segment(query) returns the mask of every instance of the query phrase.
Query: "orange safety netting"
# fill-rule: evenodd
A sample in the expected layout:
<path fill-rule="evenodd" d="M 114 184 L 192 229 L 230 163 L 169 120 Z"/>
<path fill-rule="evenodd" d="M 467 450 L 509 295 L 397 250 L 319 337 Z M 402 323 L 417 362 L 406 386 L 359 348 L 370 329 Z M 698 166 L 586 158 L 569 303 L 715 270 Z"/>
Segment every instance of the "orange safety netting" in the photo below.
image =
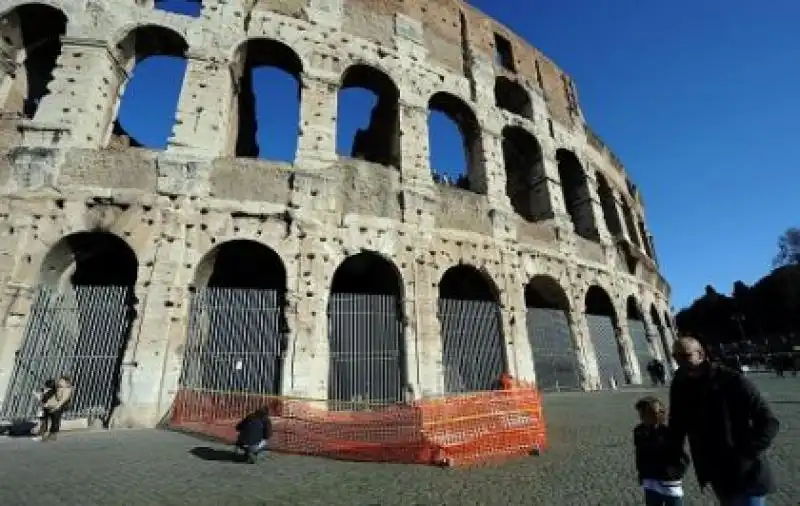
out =
<path fill-rule="evenodd" d="M 325 401 L 235 393 L 180 390 L 176 396 L 171 421 L 173 427 L 208 435 L 233 443 L 236 438 L 235 424 L 245 415 L 264 405 L 269 406 L 273 422 L 273 433 L 269 447 L 281 452 L 322 456 L 346 460 L 449 465 L 462 465 L 498 458 L 535 453 L 546 447 L 546 435 L 539 393 L 533 386 L 518 383 L 503 390 L 480 392 L 418 401 L 388 406 L 372 406 L 372 411 L 329 411 Z"/>

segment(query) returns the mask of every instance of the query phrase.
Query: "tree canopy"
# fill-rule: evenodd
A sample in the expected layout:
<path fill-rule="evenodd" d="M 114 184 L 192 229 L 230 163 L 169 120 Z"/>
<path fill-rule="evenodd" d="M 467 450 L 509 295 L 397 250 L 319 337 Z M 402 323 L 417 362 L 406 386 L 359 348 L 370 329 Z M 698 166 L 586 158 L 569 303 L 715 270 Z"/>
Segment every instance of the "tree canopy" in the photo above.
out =
<path fill-rule="evenodd" d="M 800 228 L 789 228 L 778 240 L 778 253 L 774 261 L 775 269 L 750 286 L 741 281 L 734 282 L 730 295 L 717 292 L 713 286 L 707 286 L 704 294 L 687 307 L 677 313 L 676 321 L 680 334 L 693 335 L 708 344 L 731 343 L 746 340 L 763 341 L 787 340 L 791 342 L 800 331 Z"/>

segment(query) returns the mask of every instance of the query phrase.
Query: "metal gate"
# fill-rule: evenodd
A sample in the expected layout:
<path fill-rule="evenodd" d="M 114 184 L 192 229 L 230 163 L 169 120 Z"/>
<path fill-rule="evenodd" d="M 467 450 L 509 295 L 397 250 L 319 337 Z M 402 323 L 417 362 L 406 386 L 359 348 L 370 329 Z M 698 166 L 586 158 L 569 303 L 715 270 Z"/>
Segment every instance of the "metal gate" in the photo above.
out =
<path fill-rule="evenodd" d="M 570 328 L 566 313 L 562 310 L 528 308 L 526 320 L 528 337 L 533 355 L 537 384 L 538 388 L 544 391 L 577 390 L 581 389 L 577 354 L 572 341 Z"/>
<path fill-rule="evenodd" d="M 617 385 L 623 385 L 627 383 L 622 363 L 620 351 L 612 318 L 607 316 L 586 314 L 586 318 L 589 331 L 595 350 L 597 361 L 600 381 L 604 388 L 608 387 L 610 379 L 613 377 Z"/>
<path fill-rule="evenodd" d="M 646 367 L 654 356 L 648 345 L 647 334 L 644 322 L 640 320 L 632 319 L 627 319 L 629 334 L 632 341 L 635 355 L 638 361 L 643 383 L 647 381 L 648 375 Z"/>
<path fill-rule="evenodd" d="M 486 301 L 439 299 L 438 317 L 441 323 L 445 393 L 454 393 L 480 391 L 493 389 L 501 374 L 505 369 L 505 347 L 501 329 L 500 309 L 498 303 Z"/>
<path fill-rule="evenodd" d="M 129 335 L 133 314 L 130 310 L 131 287 L 119 286 L 76 286 L 63 291 L 48 287 L 40 287 L 36 292 L 29 316 L 22 347 L 18 350 L 12 375 L 2 407 L 2 418 L 9 420 L 29 419 L 35 416 L 39 408 L 39 402 L 31 393 L 41 388 L 46 380 L 65 374 L 72 376 L 74 388 L 73 398 L 64 414 L 65 419 L 90 417 L 104 419 L 108 417 L 117 399 L 121 361 Z"/>
<path fill-rule="evenodd" d="M 276 395 L 280 393 L 283 353 L 285 346 L 280 292 L 276 290 L 260 289 L 246 289 L 213 287 L 199 290 L 192 296 L 187 341 L 180 385 L 184 388 L 228 392 Z"/>
<path fill-rule="evenodd" d="M 331 409 L 356 409 L 359 403 L 364 405 L 387 404 L 402 401 L 405 384 L 404 325 L 400 298 L 392 295 L 357 294 L 349 293 L 334 293 L 330 296 L 328 316 L 329 362 L 328 398 L 331 402 Z"/>

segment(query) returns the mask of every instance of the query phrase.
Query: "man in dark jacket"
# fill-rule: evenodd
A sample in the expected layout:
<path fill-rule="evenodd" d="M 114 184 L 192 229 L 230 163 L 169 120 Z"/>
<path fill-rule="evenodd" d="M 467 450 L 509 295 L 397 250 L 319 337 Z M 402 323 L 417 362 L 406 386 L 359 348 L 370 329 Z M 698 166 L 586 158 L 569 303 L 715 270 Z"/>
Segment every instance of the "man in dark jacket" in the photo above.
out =
<path fill-rule="evenodd" d="M 774 491 L 773 477 L 765 453 L 778 433 L 779 423 L 767 404 L 754 385 L 740 373 L 729 368 L 709 362 L 701 345 L 695 338 L 680 338 L 673 347 L 673 355 L 679 365 L 670 389 L 669 427 L 674 452 L 682 451 L 684 441 L 688 435 L 691 454 L 697 478 L 702 488 L 709 484 L 722 505 L 766 505 L 766 495 Z"/>
<path fill-rule="evenodd" d="M 250 463 L 256 463 L 257 454 L 267 449 L 267 440 L 271 437 L 272 431 L 272 427 L 269 415 L 269 411 L 267 407 L 263 407 L 249 414 L 238 423 L 235 427 L 238 433 L 236 446 L 244 450 L 246 459 Z"/>

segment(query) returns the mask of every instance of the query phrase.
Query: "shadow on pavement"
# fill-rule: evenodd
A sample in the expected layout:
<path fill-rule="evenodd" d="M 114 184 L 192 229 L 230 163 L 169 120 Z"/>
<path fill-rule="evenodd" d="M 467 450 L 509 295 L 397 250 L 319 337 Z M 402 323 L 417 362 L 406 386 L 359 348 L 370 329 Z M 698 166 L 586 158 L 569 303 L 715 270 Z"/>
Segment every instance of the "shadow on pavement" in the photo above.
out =
<path fill-rule="evenodd" d="M 11 437 L 31 437 L 33 434 L 33 430 L 36 425 L 35 423 L 27 420 L 13 420 L 11 423 L 0 425 L 0 435 L 3 435 Z"/>
<path fill-rule="evenodd" d="M 200 459 L 208 461 L 231 462 L 241 462 L 242 460 L 237 454 L 230 450 L 217 449 L 205 446 L 199 446 L 191 449 L 189 453 Z"/>

